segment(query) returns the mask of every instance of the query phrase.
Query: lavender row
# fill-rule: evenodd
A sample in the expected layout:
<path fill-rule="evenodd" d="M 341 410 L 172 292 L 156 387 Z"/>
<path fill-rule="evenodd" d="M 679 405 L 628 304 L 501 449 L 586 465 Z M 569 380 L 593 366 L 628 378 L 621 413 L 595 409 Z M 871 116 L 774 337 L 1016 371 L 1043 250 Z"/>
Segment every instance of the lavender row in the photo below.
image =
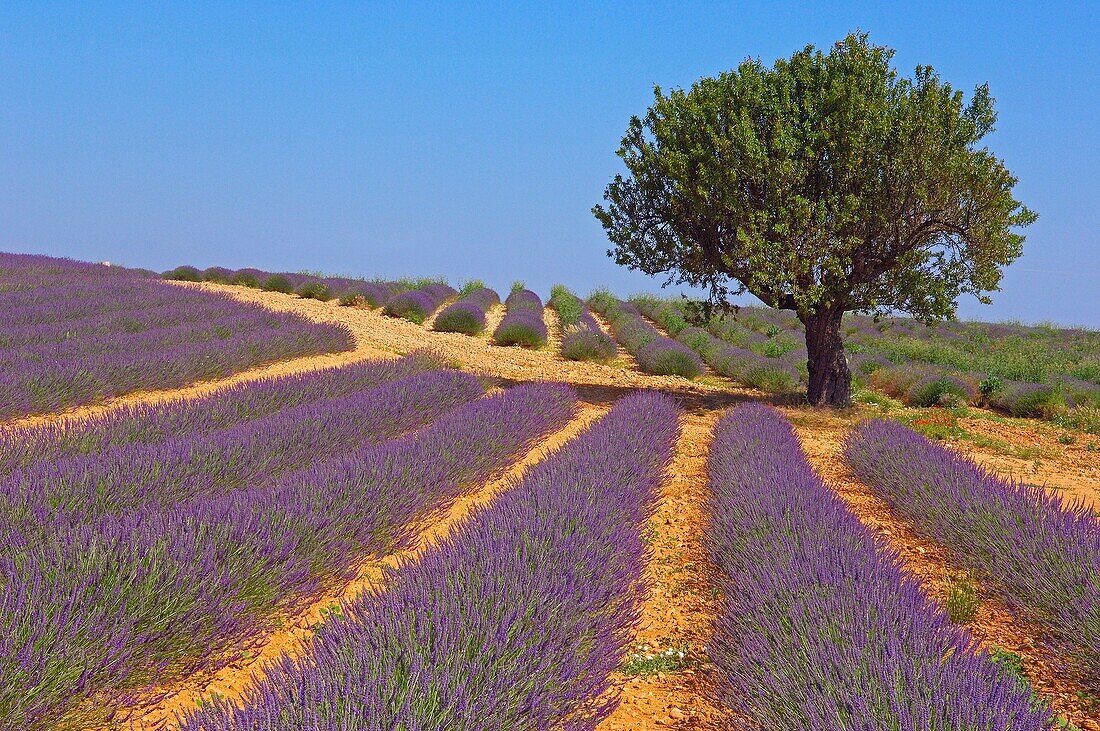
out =
<path fill-rule="evenodd" d="M 444 332 L 455 332 L 471 335 L 477 335 L 484 331 L 486 324 L 486 314 L 489 309 L 500 302 L 499 297 L 491 288 L 479 287 L 462 295 L 458 300 L 442 310 L 436 318 L 433 324 L 433 330 Z"/>
<path fill-rule="evenodd" d="M 869 377 L 869 383 L 877 389 L 910 405 L 923 406 L 970 404 L 983 405 L 1016 417 L 1036 417 L 1049 419 L 1062 416 L 1079 407 L 1095 407 L 1100 404 L 1100 385 L 1062 374 L 1051 374 L 1045 383 L 1006 380 L 980 372 L 964 372 L 925 363 L 906 363 L 899 366 L 882 355 L 874 356 L 859 354 L 850 358 L 859 373 Z"/>
<path fill-rule="evenodd" d="M 589 297 L 588 304 L 608 320 L 616 340 L 633 355 L 642 371 L 657 375 L 677 375 L 687 378 L 693 378 L 703 373 L 704 365 L 698 354 L 686 346 L 663 335 L 645 320 L 634 305 L 622 302 L 606 292 L 598 292 Z"/>
<path fill-rule="evenodd" d="M 210 267 L 201 271 L 191 266 L 181 266 L 164 273 L 164 278 L 171 280 L 197 282 L 201 281 L 245 286 L 321 300 L 338 299 L 345 305 L 358 305 L 376 308 L 383 306 L 396 294 L 410 288 L 406 283 L 338 277 L 328 277 L 309 273 L 269 272 L 253 268 L 233 270 L 222 267 Z"/>
<path fill-rule="evenodd" d="M 506 308 L 505 315 L 493 334 L 493 343 L 503 346 L 516 345 L 533 348 L 545 345 L 547 341 L 547 329 L 543 318 L 544 309 L 543 304 L 538 295 L 531 291 L 518 286 L 512 290 L 505 302 Z"/>
<path fill-rule="evenodd" d="M 349 330 L 341 326 L 310 323 L 294 315 L 272 313 L 260 307 L 237 302 L 226 296 L 167 285 L 138 271 L 42 257 L 1 254 L 0 263 L 0 315 L 4 334 L 0 336 L 0 420 L 97 401 L 139 389 L 176 387 L 202 379 L 222 377 L 262 363 L 316 353 L 349 349 L 353 344 Z"/>
<path fill-rule="evenodd" d="M 1064 670 L 1077 677 L 1092 694 L 1100 693 L 1100 528 L 1089 506 L 1083 503 L 1069 503 L 1041 488 L 1002 479 L 966 458 L 932 442 L 894 421 L 874 420 L 856 427 L 845 446 L 845 455 L 857 475 L 921 533 L 951 550 L 954 559 L 985 579 L 1012 610 L 1044 632 L 1043 642 L 1064 660 Z"/>
<path fill-rule="evenodd" d="M 30 347 L 69 341 L 78 335 L 83 338 L 96 335 L 122 332 L 137 333 L 190 323 L 205 322 L 224 313 L 224 303 L 221 297 L 208 297 L 204 295 L 196 298 L 187 308 L 180 307 L 178 300 L 161 303 L 150 302 L 138 311 L 130 310 L 104 312 L 101 308 L 94 310 L 75 323 L 70 319 L 53 317 L 57 313 L 66 311 L 70 308 L 57 308 L 55 312 L 45 313 L 31 318 L 29 322 L 4 326 L 0 344 L 3 348 Z"/>
<path fill-rule="evenodd" d="M 0 373 L 0 420 L 36 413 L 46 413 L 73 406 L 99 402 L 112 397 L 141 390 L 175 388 L 199 381 L 222 378 L 252 367 L 279 360 L 347 349 L 351 344 L 350 334 L 342 328 L 331 330 L 301 330 L 298 323 L 291 323 L 289 329 L 256 331 L 226 340 L 218 340 L 158 351 L 105 352 L 95 357 L 76 357 L 70 360 L 26 365 L 10 372 Z"/>
<path fill-rule="evenodd" d="M 927 730 L 931 729 L 1052 730 L 1052 714 L 1033 700 L 1030 691 L 993 662 L 964 631 L 954 625 L 901 566 L 897 554 L 883 547 L 811 469 L 788 421 L 776 411 L 760 404 L 735 408 L 718 424 L 708 460 L 711 558 L 717 570 L 722 599 L 711 652 L 723 701 L 767 728 Z"/>
<path fill-rule="evenodd" d="M 391 382 L 376 389 L 307 403 L 220 430 L 199 434 L 183 434 L 156 444 L 134 443 L 91 454 L 74 456 L 17 470 L 0 480 L 0 535 L 13 546 L 34 542 L 44 532 L 61 531 L 72 525 L 93 522 L 134 505 L 167 507 L 181 500 L 212 497 L 261 479 L 266 479 L 317 460 L 354 450 L 367 442 L 390 438 L 420 426 L 446 410 L 479 396 L 483 388 L 475 376 L 457 371 L 435 371 Z"/>
<path fill-rule="evenodd" d="M 532 729 L 593 729 L 614 705 L 607 679 L 621 659 L 644 592 L 642 528 L 651 513 L 676 434 L 678 410 L 668 398 L 654 394 L 640 394 L 626 398 L 598 423 L 524 475 L 520 482 L 484 509 L 474 511 L 445 544 L 427 551 L 417 563 L 402 565 L 385 593 L 366 593 L 317 633 L 307 654 L 298 660 L 284 658 L 239 706 L 216 698 L 190 714 L 182 727 L 187 731 L 233 729 Z"/>
<path fill-rule="evenodd" d="M 407 546 L 421 523 L 510 463 L 552 429 L 564 424 L 574 413 L 575 397 L 565 386 L 522 386 L 453 410 L 416 435 L 370 447 L 308 467 L 270 483 L 260 482 L 212 499 L 190 499 L 171 506 L 143 505 L 139 512 L 70 531 L 62 540 L 28 546 L 24 553 L 0 560 L 0 579 L 11 589 L 0 601 L 0 691 L 0 696 L 17 699 L 0 714 L 0 727 L 50 729 L 59 720 L 90 722 L 96 711 L 133 701 L 146 685 L 232 661 L 273 626 L 277 616 L 299 609 L 325 587 L 350 578 L 361 563 Z"/>
<path fill-rule="evenodd" d="M 417 324 L 421 324 L 437 310 L 444 301 L 457 295 L 457 291 L 445 284 L 431 284 L 421 288 L 400 293 L 392 298 L 383 308 L 383 312 L 390 316 L 403 318 Z"/>
<path fill-rule="evenodd" d="M 201 321 L 183 319 L 174 323 L 147 329 L 133 328 L 122 322 L 113 332 L 89 332 L 82 329 L 86 319 L 73 324 L 74 336 L 57 341 L 48 339 L 0 352 L 0 367 L 9 368 L 29 367 L 56 362 L 85 362 L 111 355 L 120 350 L 127 351 L 143 350 L 157 352 L 193 344 L 240 340 L 257 331 L 271 333 L 293 328 L 301 322 L 297 316 L 258 309 L 236 311 L 230 306 L 227 311 L 224 302 L 204 302 L 201 312 L 205 315 Z M 222 300 L 222 295 L 213 295 Z"/>
<path fill-rule="evenodd" d="M 762 355 L 752 350 L 729 343 L 706 330 L 689 324 L 679 309 L 670 303 L 651 297 L 635 297 L 631 301 L 639 311 L 662 326 L 681 343 L 693 350 L 716 372 L 731 378 L 745 385 L 771 392 L 790 392 L 798 389 L 801 377 L 795 362 L 806 363 L 805 350 L 791 350 L 781 358 Z"/>
<path fill-rule="evenodd" d="M 549 305 L 557 312 L 562 331 L 561 353 L 563 357 L 569 360 L 590 361 L 610 361 L 618 355 L 618 350 L 613 339 L 604 332 L 583 301 L 562 285 L 554 285 Z"/>
<path fill-rule="evenodd" d="M 203 397 L 155 404 L 130 404 L 89 418 L 58 420 L 34 427 L 0 427 L 0 476 L 22 467 L 72 456 L 99 452 L 136 443 L 149 444 L 184 435 L 196 436 L 276 413 L 281 410 L 325 399 L 331 399 L 374 388 L 393 381 L 444 367 L 441 358 L 427 351 L 415 351 L 401 359 L 368 361 L 348 366 L 262 379 L 232 386 Z"/>

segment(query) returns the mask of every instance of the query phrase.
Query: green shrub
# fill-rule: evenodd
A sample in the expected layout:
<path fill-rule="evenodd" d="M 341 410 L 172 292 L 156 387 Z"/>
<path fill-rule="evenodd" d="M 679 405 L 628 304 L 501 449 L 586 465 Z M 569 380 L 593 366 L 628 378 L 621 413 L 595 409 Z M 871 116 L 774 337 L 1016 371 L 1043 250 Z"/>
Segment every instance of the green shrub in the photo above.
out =
<path fill-rule="evenodd" d="M 191 282 L 201 282 L 201 277 L 200 273 L 195 267 L 189 266 L 181 266 L 164 273 L 163 277 L 167 280 Z"/>
<path fill-rule="evenodd" d="M 994 646 L 990 651 L 990 659 L 1003 670 L 1004 676 L 1019 683 L 1024 688 L 1030 684 L 1026 674 L 1022 658 L 1019 654 Z"/>
<path fill-rule="evenodd" d="M 952 622 L 959 624 L 965 624 L 971 622 L 976 616 L 980 603 L 976 587 L 968 577 L 961 577 L 950 582 L 947 587 L 946 608 L 947 613 Z"/>
<path fill-rule="evenodd" d="M 260 284 L 256 277 L 247 273 L 240 273 L 235 275 L 234 275 L 230 282 L 232 284 L 252 288 L 259 288 Z"/>
<path fill-rule="evenodd" d="M 979 386 L 979 390 L 983 397 L 987 400 L 992 396 L 1000 392 L 1004 386 L 1003 381 L 998 375 L 990 375 L 980 381 Z"/>
<path fill-rule="evenodd" d="M 549 305 L 558 313 L 559 321 L 563 328 L 577 324 L 580 320 L 583 310 L 583 306 L 580 300 L 564 286 L 559 284 L 552 287 Z"/>
<path fill-rule="evenodd" d="M 525 282 L 520 280 L 516 280 L 511 284 L 510 292 L 513 293 L 525 290 L 526 288 Z"/>
<path fill-rule="evenodd" d="M 1051 388 L 1049 389 L 1039 389 L 1018 396 L 1011 402 L 1010 413 L 1014 416 L 1022 417 L 1031 416 L 1050 419 L 1066 410 L 1064 395 L 1057 389 Z"/>
<path fill-rule="evenodd" d="M 1060 421 L 1073 428 L 1092 434 L 1096 434 L 1100 435 L 1100 407 L 1090 406 L 1078 406 L 1063 416 L 1058 418 Z"/>
<path fill-rule="evenodd" d="M 778 335 L 778 328 L 776 335 L 771 337 L 763 346 L 762 353 L 765 357 L 776 358 L 781 358 L 795 348 L 797 345 L 794 341 L 786 337 Z"/>
<path fill-rule="evenodd" d="M 363 292 L 353 290 L 346 293 L 340 297 L 339 301 L 342 306 L 364 308 L 376 308 L 380 305 L 374 298 Z"/>
<path fill-rule="evenodd" d="M 710 338 L 709 333 L 698 328 L 687 327 L 680 331 L 677 335 L 677 339 L 682 343 L 693 350 L 702 353 L 710 346 Z"/>
<path fill-rule="evenodd" d="M 796 378 L 786 370 L 778 366 L 774 367 L 762 364 L 749 367 L 741 377 L 746 384 L 759 389 L 773 393 L 785 393 L 794 391 L 798 389 L 799 384 Z"/>
<path fill-rule="evenodd" d="M 233 272 L 223 267 L 216 267 L 210 267 L 202 271 L 201 276 L 203 281 L 217 283 L 229 284 L 233 276 Z"/>
<path fill-rule="evenodd" d="M 965 402 L 967 394 L 961 385 L 945 378 L 918 382 L 908 393 L 907 402 L 912 405 L 925 407 L 938 405 L 949 406 L 958 405 Z"/>
<path fill-rule="evenodd" d="M 616 299 L 612 293 L 604 289 L 599 289 L 591 293 L 587 301 L 589 306 L 597 312 L 601 313 L 610 318 L 610 311 L 616 309 Z"/>
<path fill-rule="evenodd" d="M 714 336 L 731 344 L 739 347 L 746 348 L 750 345 L 750 331 L 734 322 L 730 320 L 725 320 L 717 319 L 709 324 L 708 329 Z"/>
<path fill-rule="evenodd" d="M 459 298 L 478 290 L 486 288 L 485 282 L 477 279 L 471 279 L 463 283 L 459 291 Z"/>
<path fill-rule="evenodd" d="M 284 276 L 276 274 L 268 277 L 262 283 L 261 288 L 265 291 L 271 291 L 286 294 L 292 294 L 294 289 L 290 281 Z"/>
<path fill-rule="evenodd" d="M 331 297 L 329 289 L 323 282 L 308 282 L 303 284 L 298 288 L 296 293 L 301 297 L 305 299 L 315 299 L 323 302 L 329 300 Z"/>

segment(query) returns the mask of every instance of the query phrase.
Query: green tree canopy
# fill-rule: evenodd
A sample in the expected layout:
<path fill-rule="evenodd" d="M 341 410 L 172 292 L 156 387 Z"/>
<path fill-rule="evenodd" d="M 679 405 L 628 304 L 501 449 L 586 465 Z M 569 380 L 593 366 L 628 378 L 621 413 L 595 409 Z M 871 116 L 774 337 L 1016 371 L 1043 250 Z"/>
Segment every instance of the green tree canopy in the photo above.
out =
<path fill-rule="evenodd" d="M 981 142 L 993 129 L 997 114 L 987 85 L 978 86 L 968 102 L 929 66 L 918 66 L 912 78 L 900 78 L 891 65 L 893 50 L 870 44 L 866 34 L 851 34 L 825 54 L 811 46 L 769 67 L 751 58 L 733 70 L 666 93 L 658 87 L 645 118 L 633 117 L 618 153 L 629 173 L 616 176 L 605 192 L 606 205 L 593 208 L 615 248 L 608 253 L 620 264 L 708 290 L 710 304 L 729 306 L 731 296 L 748 291 L 771 307 L 794 310 L 806 326 L 811 403 L 848 404 L 851 384 L 840 335 L 842 313 L 904 311 L 926 321 L 953 316 L 960 296 L 971 293 L 984 302 L 999 285 L 1002 268 L 1020 255 L 1024 238 L 1018 231 L 1037 217 L 1012 195 L 1017 179 Z"/>

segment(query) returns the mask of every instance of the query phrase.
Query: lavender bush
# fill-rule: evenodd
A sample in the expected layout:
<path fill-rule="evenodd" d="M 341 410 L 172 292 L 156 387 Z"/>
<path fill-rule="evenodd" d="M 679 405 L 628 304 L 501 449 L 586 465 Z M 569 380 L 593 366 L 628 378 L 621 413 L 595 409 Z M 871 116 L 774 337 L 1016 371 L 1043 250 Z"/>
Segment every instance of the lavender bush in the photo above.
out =
<path fill-rule="evenodd" d="M 931 731 L 935 729 L 1044 730 L 1055 728 L 1051 712 L 1031 699 L 1030 690 L 1008 675 L 926 596 L 917 581 L 902 569 L 898 555 L 883 547 L 810 468 L 788 421 L 776 411 L 760 404 L 734 408 L 718 425 L 708 461 L 710 489 L 710 552 L 723 596 L 711 650 L 722 700 L 769 729 L 896 729 L 900 731 Z"/>
<path fill-rule="evenodd" d="M 443 301 L 456 295 L 457 291 L 445 284 L 430 284 L 421 288 L 400 293 L 390 299 L 383 309 L 384 314 L 405 319 L 416 324 L 421 324 L 433 313 L 439 308 Z"/>
<path fill-rule="evenodd" d="M 243 729 L 531 729 L 593 729 L 614 705 L 607 679 L 624 654 L 644 594 L 642 529 L 652 512 L 678 429 L 676 407 L 668 397 L 647 393 L 627 397 L 594 426 L 525 474 L 519 483 L 485 508 L 475 511 L 444 543 L 394 574 L 387 592 L 366 593 L 318 632 L 307 655 L 298 660 L 283 659 L 239 706 L 216 699 L 187 715 L 184 731 Z"/>
<path fill-rule="evenodd" d="M 569 360 L 586 361 L 611 361 L 618 355 L 618 349 L 613 339 L 604 333 L 584 302 L 562 285 L 555 285 L 552 290 L 552 295 L 549 304 L 557 312 L 562 331 L 561 353 L 563 357 Z"/>
<path fill-rule="evenodd" d="M 0 581 L 9 589 L 0 600 L 0 700 L 0 727 L 48 730 L 63 718 L 72 723 L 103 721 L 84 714 L 116 706 L 151 681 L 168 679 L 204 666 L 232 661 L 279 611 L 292 611 L 333 581 L 346 579 L 362 561 L 408 545 L 418 525 L 445 509 L 452 501 L 511 462 L 545 434 L 573 417 L 575 394 L 561 386 L 531 384 L 459 407 L 417 434 L 322 461 L 268 483 L 261 481 L 210 499 L 185 499 L 165 505 L 157 501 L 140 502 L 123 516 L 77 526 L 49 541 L 32 543 L 0 559 Z"/>
<path fill-rule="evenodd" d="M 677 375 L 687 378 L 693 378 L 701 374 L 704 369 L 703 363 L 699 356 L 694 351 L 680 343 L 670 339 L 662 338 L 651 342 L 639 349 L 635 356 L 640 367 L 644 372 L 657 375 Z"/>
<path fill-rule="evenodd" d="M 499 303 L 499 297 L 496 292 L 489 288 L 479 287 L 461 296 L 458 300 L 441 311 L 433 323 L 433 330 L 444 332 L 455 332 L 471 335 L 480 334 L 486 328 L 486 313 L 493 306 Z"/>
<path fill-rule="evenodd" d="M 275 273 L 249 268 L 234 271 L 221 267 L 211 267 L 200 272 L 193 267 L 183 266 L 164 273 L 163 278 L 186 281 L 205 281 L 234 284 L 256 288 L 267 282 L 265 289 L 322 300 L 337 298 L 345 305 L 360 305 L 375 308 L 383 306 L 391 297 L 407 288 L 403 283 L 340 277 L 329 277 L 318 274 L 281 272 Z"/>
<path fill-rule="evenodd" d="M 349 330 L 341 326 L 310 323 L 297 316 L 239 302 L 221 294 L 172 286 L 134 270 L 35 256 L 0 253 L 0 420 L 94 402 L 140 389 L 177 387 L 199 380 L 217 378 L 275 360 L 349 349 L 353 344 Z"/>
<path fill-rule="evenodd" d="M 505 303 L 507 309 L 504 317 L 492 335 L 494 343 L 503 346 L 517 345 L 525 347 L 539 347 L 547 342 L 547 331 L 543 315 L 543 304 L 538 295 L 529 290 L 517 288 L 510 293 Z"/>
<path fill-rule="evenodd" d="M 1090 507 L 1083 503 L 1069 503 L 1041 488 L 1003 480 L 968 459 L 934 443 L 896 422 L 872 419 L 851 432 L 844 453 L 856 474 L 919 532 L 951 550 L 955 560 L 985 579 L 1013 610 L 1044 631 L 1047 647 L 1067 660 L 1065 670 L 1081 679 L 1091 693 L 1100 693 L 1100 529 Z"/>

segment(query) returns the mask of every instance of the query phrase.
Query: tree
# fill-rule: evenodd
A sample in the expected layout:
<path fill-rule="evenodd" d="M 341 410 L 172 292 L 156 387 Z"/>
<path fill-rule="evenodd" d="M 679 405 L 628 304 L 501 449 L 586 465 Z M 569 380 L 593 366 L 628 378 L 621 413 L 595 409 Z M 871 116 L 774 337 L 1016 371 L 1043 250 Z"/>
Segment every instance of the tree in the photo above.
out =
<path fill-rule="evenodd" d="M 913 78 L 900 78 L 891 65 L 893 50 L 870 44 L 866 34 L 855 33 L 840 41 L 826 54 L 810 46 L 768 67 L 750 58 L 731 71 L 697 81 L 689 90 L 654 91 L 654 102 L 643 119 L 632 118 L 619 151 L 629 176 L 617 175 L 605 190 L 606 205 L 593 208 L 615 248 L 607 253 L 620 264 L 651 274 L 669 274 L 666 284 L 684 283 L 708 290 L 707 306 L 731 307 L 731 297 L 748 291 L 770 307 L 793 310 L 805 326 L 809 376 L 808 399 L 812 404 L 849 405 L 851 380 L 840 334 L 844 312 L 906 312 L 926 322 L 954 316 L 960 295 L 969 293 L 988 304 L 988 293 L 999 289 L 1002 268 L 1021 255 L 1024 238 L 1017 230 L 1034 222 L 1036 215 L 1012 196 L 1017 179 L 980 141 L 992 131 L 997 116 L 987 85 L 977 86 L 969 102 L 927 66 L 917 67 Z"/>

